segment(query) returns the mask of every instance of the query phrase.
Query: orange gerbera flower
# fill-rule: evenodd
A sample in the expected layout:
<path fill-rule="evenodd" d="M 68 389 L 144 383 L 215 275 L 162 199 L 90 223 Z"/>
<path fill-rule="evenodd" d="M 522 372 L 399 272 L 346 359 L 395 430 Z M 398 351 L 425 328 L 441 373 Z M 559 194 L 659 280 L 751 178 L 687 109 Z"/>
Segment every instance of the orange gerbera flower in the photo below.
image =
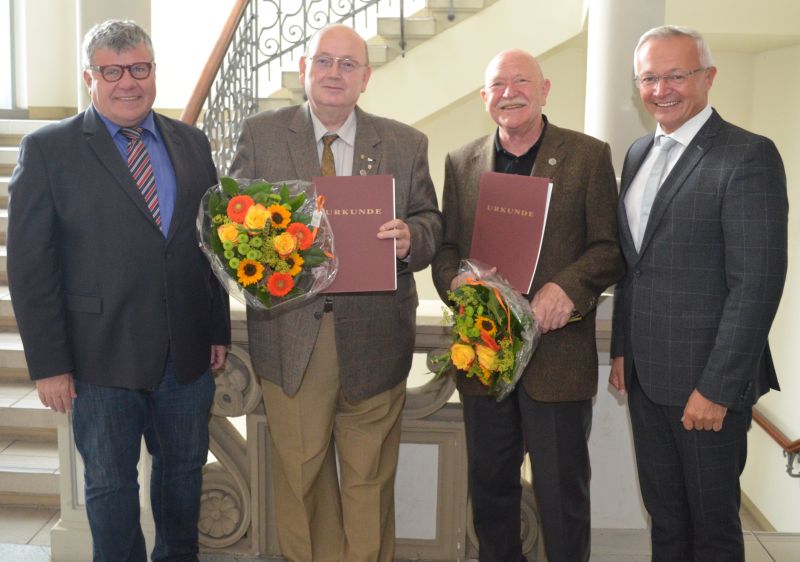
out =
<path fill-rule="evenodd" d="M 475 319 L 475 323 L 481 332 L 486 332 L 490 336 L 494 336 L 497 330 L 495 322 L 491 319 L 487 317 L 483 316 L 477 316 Z"/>
<path fill-rule="evenodd" d="M 313 235 L 307 226 L 301 223 L 295 222 L 288 226 L 287 231 L 297 239 L 299 248 L 301 250 L 306 250 L 311 247 L 314 238 Z"/>
<path fill-rule="evenodd" d="M 242 224 L 249 208 L 254 204 L 254 200 L 250 197 L 246 195 L 240 195 L 232 198 L 227 205 L 227 216 L 233 221 L 237 223 Z"/>
<path fill-rule="evenodd" d="M 294 286 L 294 282 L 292 276 L 287 273 L 281 273 L 275 272 L 270 277 L 268 283 L 268 289 L 270 294 L 277 297 L 281 297 L 284 296 L 290 292 Z"/>
<path fill-rule="evenodd" d="M 304 263 L 304 259 L 299 254 L 295 252 L 290 255 L 286 258 L 286 261 L 290 267 L 289 274 L 294 277 L 302 271 L 302 266 Z"/>
<path fill-rule="evenodd" d="M 291 212 L 283 205 L 275 204 L 269 206 L 266 210 L 273 228 L 278 229 L 286 229 L 291 219 Z"/>
<path fill-rule="evenodd" d="M 264 268 L 263 264 L 251 259 L 242 259 L 237 269 L 237 276 L 240 283 L 245 287 L 257 282 L 263 277 Z"/>

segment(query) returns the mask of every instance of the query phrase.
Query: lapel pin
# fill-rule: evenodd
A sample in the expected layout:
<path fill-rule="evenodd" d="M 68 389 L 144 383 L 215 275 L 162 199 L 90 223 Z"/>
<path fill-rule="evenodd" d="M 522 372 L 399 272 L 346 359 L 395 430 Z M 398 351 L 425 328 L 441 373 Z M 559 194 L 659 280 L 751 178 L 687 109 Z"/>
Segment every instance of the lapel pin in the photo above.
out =
<path fill-rule="evenodd" d="M 557 163 L 557 159 L 552 157 L 548 160 L 548 164 L 552 166 L 555 166 Z"/>

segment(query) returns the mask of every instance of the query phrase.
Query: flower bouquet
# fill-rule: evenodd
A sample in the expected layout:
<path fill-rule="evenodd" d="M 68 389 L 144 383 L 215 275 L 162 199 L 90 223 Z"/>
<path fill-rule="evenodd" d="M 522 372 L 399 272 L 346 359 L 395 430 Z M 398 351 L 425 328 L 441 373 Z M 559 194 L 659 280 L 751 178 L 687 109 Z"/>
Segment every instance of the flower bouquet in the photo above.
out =
<path fill-rule="evenodd" d="M 442 364 L 439 375 L 443 374 L 451 365 L 457 370 L 457 376 L 476 377 L 499 402 L 512 392 L 539 341 L 541 334 L 528 302 L 521 294 L 512 288 L 504 278 L 487 267 L 474 260 L 463 260 L 458 274 L 468 274 L 466 283 L 447 293 L 452 304 L 445 311 L 446 320 L 452 323 L 453 342 L 447 354 L 438 358 Z"/>
<path fill-rule="evenodd" d="M 219 184 L 209 189 L 202 199 L 197 219 L 197 226 L 201 247 L 217 277 L 230 294 L 245 304 L 260 310 L 287 309 L 289 303 L 298 304 L 326 288 L 335 278 L 337 261 L 333 253 L 333 235 L 326 216 L 322 211 L 322 200 L 317 198 L 312 183 L 295 180 L 272 184 L 262 180 L 248 180 L 223 177 Z"/>

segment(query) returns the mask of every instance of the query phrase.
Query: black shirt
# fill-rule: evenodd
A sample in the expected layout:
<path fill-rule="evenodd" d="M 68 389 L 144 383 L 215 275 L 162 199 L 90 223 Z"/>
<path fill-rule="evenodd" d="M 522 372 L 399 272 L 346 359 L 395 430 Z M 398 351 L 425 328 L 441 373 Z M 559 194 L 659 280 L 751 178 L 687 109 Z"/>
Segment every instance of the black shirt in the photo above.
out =
<path fill-rule="evenodd" d="M 501 145 L 499 137 L 499 129 L 496 133 L 495 138 L 495 172 L 523 175 L 531 175 L 532 169 L 547 128 L 547 118 L 543 115 L 543 124 L 542 131 L 539 137 L 532 147 L 525 153 L 519 156 L 516 156 L 505 150 Z"/>

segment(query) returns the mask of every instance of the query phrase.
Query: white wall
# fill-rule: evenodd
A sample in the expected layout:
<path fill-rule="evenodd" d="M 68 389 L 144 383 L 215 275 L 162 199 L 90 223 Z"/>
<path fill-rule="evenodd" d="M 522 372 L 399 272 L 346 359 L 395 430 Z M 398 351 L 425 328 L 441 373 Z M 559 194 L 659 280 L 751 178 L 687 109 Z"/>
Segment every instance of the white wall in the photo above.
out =
<path fill-rule="evenodd" d="M 782 391 L 770 393 L 759 402 L 758 407 L 792 440 L 800 438 L 800 377 L 796 376 L 800 367 L 800 348 L 797 344 L 797 335 L 800 330 L 800 211 L 800 108 L 797 103 L 800 93 L 800 77 L 794 70 L 800 57 L 800 45 L 761 53 L 754 57 L 752 129 L 773 139 L 781 152 L 786 167 L 790 209 L 789 228 L 789 269 L 783 297 L 770 337 L 771 348 Z M 760 428 L 754 427 L 749 440 L 751 451 L 742 481 L 744 490 L 778 531 L 800 532 L 800 520 L 797 507 L 800 503 L 800 479 L 789 477 L 784 471 L 786 462 L 780 450 Z M 795 463 L 795 474 L 800 468 L 800 463 Z"/>

